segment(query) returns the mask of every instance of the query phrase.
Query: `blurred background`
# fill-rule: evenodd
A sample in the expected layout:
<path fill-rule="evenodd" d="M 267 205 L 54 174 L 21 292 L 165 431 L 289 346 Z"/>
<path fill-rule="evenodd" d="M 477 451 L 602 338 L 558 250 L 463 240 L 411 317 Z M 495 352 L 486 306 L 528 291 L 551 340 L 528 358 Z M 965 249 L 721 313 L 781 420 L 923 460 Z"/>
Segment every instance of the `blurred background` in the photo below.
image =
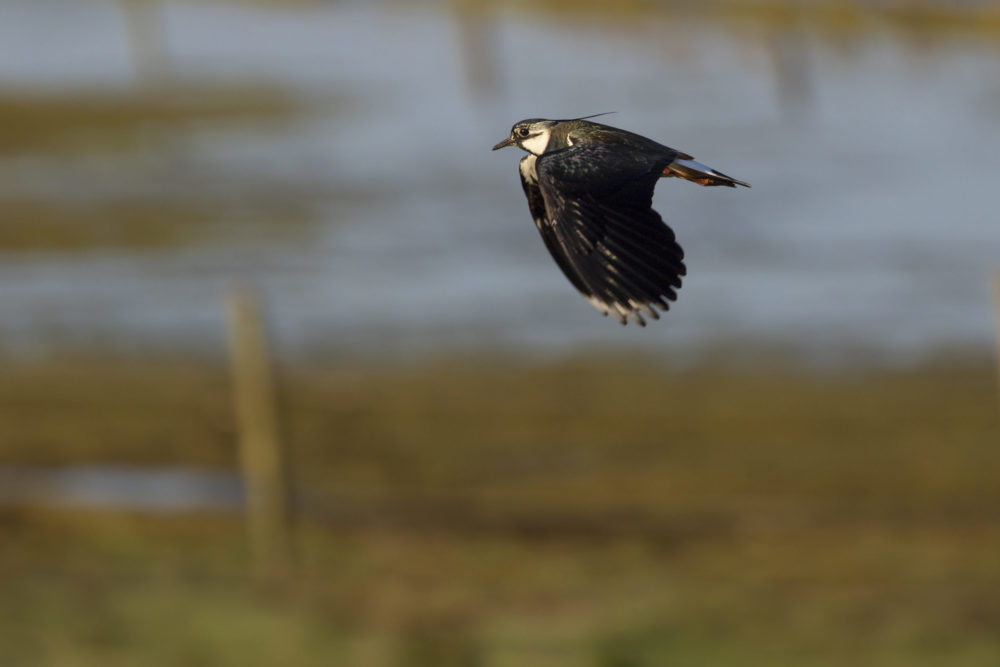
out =
<path fill-rule="evenodd" d="M 993 296 L 1000 242 L 994 204 L 1000 137 L 1000 7 L 991 2 L 864 2 L 765 0 L 583 2 L 466 0 L 417 2 L 0 0 L 0 665 L 103 665 L 982 665 L 1000 662 L 1000 452 Z M 601 318 L 557 271 L 533 227 L 517 176 L 517 151 L 489 152 L 522 117 L 567 118 L 610 111 L 603 121 L 651 137 L 753 185 L 751 190 L 705 189 L 674 180 L 660 182 L 654 202 L 686 250 L 689 275 L 671 312 L 644 329 Z M 229 363 L 227 297 L 234 285 L 255 286 L 267 317 L 273 390 L 291 518 L 263 549 L 246 527 L 239 449 L 249 423 Z"/>

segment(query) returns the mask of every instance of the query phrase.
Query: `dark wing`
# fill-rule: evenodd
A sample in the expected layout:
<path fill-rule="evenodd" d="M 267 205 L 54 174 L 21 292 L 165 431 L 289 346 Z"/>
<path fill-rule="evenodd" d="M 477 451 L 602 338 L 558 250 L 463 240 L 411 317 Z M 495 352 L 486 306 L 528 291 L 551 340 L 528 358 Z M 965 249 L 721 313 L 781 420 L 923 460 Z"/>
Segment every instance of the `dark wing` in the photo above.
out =
<path fill-rule="evenodd" d="M 587 285 L 577 273 L 562 247 L 548 216 L 544 200 L 539 187 L 534 165 L 537 156 L 529 155 L 521 159 L 520 170 L 522 186 L 527 199 L 531 215 L 542 237 L 544 244 L 559 267 L 577 290 L 586 295 L 588 291 Z"/>
<path fill-rule="evenodd" d="M 545 215 L 539 228 L 549 250 L 572 283 L 600 312 L 614 314 L 623 325 L 630 316 L 641 325 L 645 324 L 642 312 L 658 320 L 656 307 L 667 311 L 686 271 L 683 261 L 683 250 L 676 242 L 674 233 L 651 207 L 653 189 L 663 169 L 674 157 L 670 154 L 651 156 L 625 149 L 619 145 L 578 145 L 540 156 L 536 161 L 537 188 L 544 205 Z M 541 208 L 528 196 L 533 215 Z"/>

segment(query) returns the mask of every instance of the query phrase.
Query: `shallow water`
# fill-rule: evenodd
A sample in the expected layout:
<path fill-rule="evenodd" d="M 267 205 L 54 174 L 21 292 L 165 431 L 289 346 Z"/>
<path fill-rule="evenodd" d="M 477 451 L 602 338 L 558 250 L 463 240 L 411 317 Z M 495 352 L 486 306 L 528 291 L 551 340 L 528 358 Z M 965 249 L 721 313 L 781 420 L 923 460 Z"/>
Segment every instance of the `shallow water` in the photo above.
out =
<path fill-rule="evenodd" d="M 1000 138 L 1000 52 L 984 38 L 926 37 L 918 43 L 896 32 L 872 30 L 831 39 L 808 28 L 726 25 L 663 15 L 576 18 L 511 13 L 461 20 L 445 9 L 403 10 L 368 4 L 271 8 L 167 3 L 158 8 L 163 49 L 138 79 L 145 85 L 197 80 L 221 87 L 251 81 L 277 85 L 295 98 L 300 112 L 279 122 L 224 121 L 143 127 L 139 150 L 50 150 L 0 157 L 0 200 L 37 199 L 91 207 L 116 199 L 206 201 L 218 208 L 218 222 L 194 241 L 150 249 L 98 242 L 88 248 L 5 251 L 0 262 L 0 347 L 27 354 L 62 345 L 221 352 L 224 340 L 221 295 L 229 279 L 252 278 L 265 289 L 281 350 L 294 355 L 318 350 L 390 356 L 443 348 L 475 351 L 498 346 L 545 354 L 594 344 L 678 356 L 716 344 L 731 348 L 773 346 L 816 360 L 850 361 L 859 349 L 888 361 L 912 360 L 945 348 L 982 352 L 992 344 L 989 276 L 1000 264 L 1000 232 L 993 205 Z M 616 110 L 606 121 L 650 136 L 754 185 L 752 190 L 704 189 L 677 181 L 660 182 L 654 203 L 686 249 L 689 273 L 677 303 L 662 320 L 644 329 L 601 318 L 560 276 L 533 229 L 518 183 L 515 151 L 489 151 L 520 117 L 565 117 Z M 98 2 L 0 3 L 0 86 L 7 92 L 129 91 L 137 79 L 118 5 Z M 295 211 L 267 210 L 274 197 L 294 199 Z M 36 58 L 37 43 L 53 45 Z"/>
<path fill-rule="evenodd" d="M 88 465 L 47 468 L 18 466 L 0 466 L 0 506 L 88 507 L 98 509 L 127 509 L 149 513 L 199 511 L 236 511 L 243 507 L 243 490 L 241 480 L 234 473 L 179 467 L 161 466 L 156 468 L 124 465 Z"/>

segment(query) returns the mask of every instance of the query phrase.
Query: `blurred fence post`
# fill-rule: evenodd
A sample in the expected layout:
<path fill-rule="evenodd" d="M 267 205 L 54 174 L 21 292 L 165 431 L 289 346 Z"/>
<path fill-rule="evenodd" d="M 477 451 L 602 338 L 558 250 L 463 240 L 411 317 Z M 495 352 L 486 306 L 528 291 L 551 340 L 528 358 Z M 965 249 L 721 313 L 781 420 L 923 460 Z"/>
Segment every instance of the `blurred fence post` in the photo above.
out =
<path fill-rule="evenodd" d="M 292 572 L 293 556 L 287 463 L 281 442 L 271 364 L 259 298 L 255 288 L 246 284 L 237 284 L 230 289 L 227 298 L 229 341 L 241 464 L 245 491 L 247 520 L 255 573 L 260 579 L 271 580 L 284 578 Z"/>
<path fill-rule="evenodd" d="M 134 0 L 120 0 L 118 4 L 123 20 L 132 63 L 134 76 L 137 83 L 145 83 L 164 78 L 169 66 L 164 9 L 161 2 L 149 0 L 138 1 Z"/>

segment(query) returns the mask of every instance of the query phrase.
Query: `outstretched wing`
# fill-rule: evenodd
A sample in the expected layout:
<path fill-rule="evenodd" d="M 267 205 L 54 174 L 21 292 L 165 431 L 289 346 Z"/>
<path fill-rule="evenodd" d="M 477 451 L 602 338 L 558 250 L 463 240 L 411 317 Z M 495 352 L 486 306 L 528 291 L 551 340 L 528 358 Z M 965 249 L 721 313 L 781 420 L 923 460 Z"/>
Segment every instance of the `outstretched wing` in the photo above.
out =
<path fill-rule="evenodd" d="M 658 320 L 657 308 L 668 310 L 670 301 L 675 300 L 684 274 L 683 251 L 676 241 L 674 233 L 651 207 L 653 189 L 664 168 L 674 157 L 669 154 L 652 157 L 610 145 L 577 145 L 536 158 L 537 185 L 524 184 L 532 212 L 547 247 L 571 282 L 602 314 L 613 314 L 624 325 L 630 317 L 644 326 L 643 312 Z M 544 217 L 535 214 L 543 211 L 538 202 L 539 194 L 544 208 Z"/>
<path fill-rule="evenodd" d="M 520 160 L 520 171 L 522 186 L 528 202 L 530 212 L 535 223 L 549 252 L 559 267 L 577 290 L 586 295 L 588 294 L 588 288 L 579 275 L 567 256 L 561 245 L 549 218 L 545 203 L 539 187 L 536 169 L 536 155 L 530 154 Z"/>

